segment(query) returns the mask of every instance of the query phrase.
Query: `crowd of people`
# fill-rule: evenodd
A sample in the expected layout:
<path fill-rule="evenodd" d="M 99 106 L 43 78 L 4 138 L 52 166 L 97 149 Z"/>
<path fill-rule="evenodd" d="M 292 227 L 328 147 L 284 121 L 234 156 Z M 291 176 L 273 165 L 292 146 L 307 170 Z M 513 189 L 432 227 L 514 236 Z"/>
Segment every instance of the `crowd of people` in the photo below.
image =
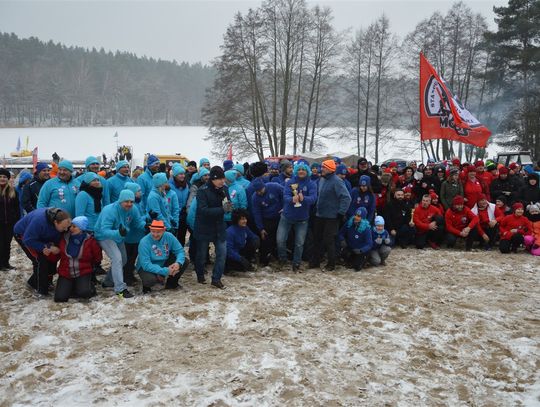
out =
<path fill-rule="evenodd" d="M 59 161 L 52 176 L 50 166 L 42 161 L 37 164 L 33 176 L 23 171 L 16 183 L 8 170 L 0 168 L 0 269 L 14 269 L 10 264 L 11 242 L 13 237 L 31 262 L 33 270 L 27 284 L 42 297 L 54 290 L 54 300 L 61 303 L 71 298 L 88 298 L 96 294 L 96 286 L 111 288 L 121 299 L 134 297 L 130 289 L 139 279 L 143 294 L 150 293 L 157 284 L 169 289 L 180 288 L 179 279 L 192 261 L 198 283 L 207 284 L 206 266 L 213 263 L 210 283 L 214 288 L 224 289 L 223 274 L 251 271 L 272 264 L 273 269 L 299 272 L 320 267 L 326 259 L 323 271 L 333 271 L 340 263 L 358 272 L 366 267 L 383 266 L 394 247 L 438 250 L 444 244 L 450 248 L 463 246 L 465 251 L 498 249 L 502 253 L 516 252 L 522 248 L 533 255 L 540 256 L 540 203 L 539 168 L 511 163 L 508 168 L 491 162 L 462 163 L 457 159 L 436 163 L 431 159 L 424 165 L 412 161 L 403 169 L 393 162 L 386 165 L 372 165 L 364 158 L 359 159 L 355 168 L 348 167 L 337 157 L 313 164 L 301 159 L 293 162 L 286 159 L 240 164 L 227 160 L 212 167 L 208 159 L 168 168 L 154 155 L 149 155 L 143 172 L 134 176 L 127 160 L 117 162 L 114 172 L 104 171 L 97 157 L 86 158 L 84 173 L 77 173 L 69 160 Z M 110 259 L 110 267 L 106 272 L 102 266 L 102 252 Z"/>

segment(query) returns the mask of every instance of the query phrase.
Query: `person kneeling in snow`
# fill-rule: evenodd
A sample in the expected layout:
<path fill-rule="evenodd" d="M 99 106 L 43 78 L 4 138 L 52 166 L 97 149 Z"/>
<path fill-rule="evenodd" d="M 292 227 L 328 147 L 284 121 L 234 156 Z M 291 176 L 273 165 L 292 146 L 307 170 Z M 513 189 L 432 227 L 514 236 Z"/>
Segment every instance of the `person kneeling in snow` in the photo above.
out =
<path fill-rule="evenodd" d="M 354 216 L 349 219 L 340 230 L 338 237 L 343 248 L 343 256 L 349 265 L 355 269 L 355 271 L 360 271 L 366 263 L 366 257 L 373 245 L 370 224 L 366 219 L 367 215 L 367 210 L 363 207 L 359 207 L 356 211 Z"/>
<path fill-rule="evenodd" d="M 389 233 L 385 229 L 385 222 L 383 216 L 376 216 L 374 222 L 375 226 L 372 228 L 372 234 L 373 246 L 371 251 L 369 254 L 369 263 L 374 266 L 383 265 L 384 267 L 386 258 L 389 256 L 391 249 L 391 241 Z"/>
<path fill-rule="evenodd" d="M 189 262 L 185 257 L 184 249 L 175 236 L 171 232 L 166 232 L 166 228 L 164 222 L 160 220 L 153 220 L 149 227 L 150 233 L 140 241 L 138 249 L 138 257 L 136 266 L 143 285 L 143 294 L 151 292 L 153 286 L 158 283 L 165 285 L 165 289 L 172 289 L 181 288 L 178 282 L 181 276 L 188 266 Z"/>
<path fill-rule="evenodd" d="M 514 213 L 510 215 L 506 215 L 500 222 L 500 237 L 499 248 L 501 253 L 510 253 L 510 251 L 516 253 L 520 245 L 525 243 L 530 245 L 532 232 L 532 226 L 530 221 L 524 216 L 524 207 L 522 203 L 516 201 L 512 206 Z"/>
<path fill-rule="evenodd" d="M 94 283 L 92 281 L 92 273 L 95 265 L 100 264 L 102 260 L 102 250 L 91 234 L 87 233 L 89 222 L 88 218 L 84 216 L 80 216 L 73 219 L 69 231 L 65 233 L 59 244 L 59 251 L 60 260 L 57 271 L 59 276 L 57 281 L 54 299 L 55 302 L 66 302 L 71 298 L 77 298 L 88 299 L 96 294 Z"/>
<path fill-rule="evenodd" d="M 225 272 L 234 271 L 253 271 L 253 267 L 252 262 L 254 259 L 256 251 L 259 248 L 260 242 L 259 238 L 247 227 L 248 217 L 247 211 L 243 209 L 237 209 L 232 212 L 232 225 L 227 228 L 227 254 L 225 266 Z"/>

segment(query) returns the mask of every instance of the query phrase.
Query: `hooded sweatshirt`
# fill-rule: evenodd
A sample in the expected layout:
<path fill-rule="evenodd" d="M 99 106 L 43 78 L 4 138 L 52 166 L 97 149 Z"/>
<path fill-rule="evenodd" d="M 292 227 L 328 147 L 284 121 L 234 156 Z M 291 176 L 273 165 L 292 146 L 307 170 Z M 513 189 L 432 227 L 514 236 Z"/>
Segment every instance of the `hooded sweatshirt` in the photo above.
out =
<path fill-rule="evenodd" d="M 300 167 L 297 165 L 294 170 L 294 175 L 284 188 L 283 205 L 283 216 L 290 221 L 303 221 L 308 220 L 311 212 L 311 209 L 315 204 L 317 200 L 317 184 L 310 179 L 311 172 L 308 167 L 304 165 L 302 169 L 307 170 L 307 176 L 302 179 L 298 178 L 297 174 Z M 301 192 L 304 198 L 300 207 L 295 207 L 293 200 L 294 195 L 291 186 L 298 183 L 297 192 Z"/>

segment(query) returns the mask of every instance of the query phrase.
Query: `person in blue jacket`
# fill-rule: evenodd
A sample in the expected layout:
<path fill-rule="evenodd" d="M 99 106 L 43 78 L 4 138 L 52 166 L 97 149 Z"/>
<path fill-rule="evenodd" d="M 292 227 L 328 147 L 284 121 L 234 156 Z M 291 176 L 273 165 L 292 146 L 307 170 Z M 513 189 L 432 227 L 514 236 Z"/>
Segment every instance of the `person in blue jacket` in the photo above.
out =
<path fill-rule="evenodd" d="M 33 273 L 27 282 L 30 287 L 37 291 L 38 294 L 46 296 L 52 283 L 52 278 L 56 271 L 56 261 L 51 258 L 59 253 L 59 243 L 63 233 L 67 231 L 71 224 L 71 218 L 69 213 L 59 208 L 39 208 L 26 215 L 15 224 L 14 229 L 14 235 L 15 239 L 26 255 L 31 260 L 33 267 Z"/>
<path fill-rule="evenodd" d="M 21 216 L 25 214 L 26 214 L 23 203 L 23 191 L 26 186 L 29 185 L 32 180 L 33 177 L 31 173 L 24 171 L 19 176 L 19 177 L 16 188 L 19 204 Z"/>
<path fill-rule="evenodd" d="M 359 180 L 359 186 L 353 189 L 351 193 L 351 203 L 348 212 L 349 217 L 353 215 L 359 207 L 365 207 L 367 211 L 367 220 L 372 223 L 375 215 L 376 203 L 376 198 L 371 188 L 371 178 L 366 175 L 362 175 Z"/>
<path fill-rule="evenodd" d="M 160 172 L 153 175 L 153 183 L 154 187 L 148 196 L 146 205 L 147 213 L 151 219 L 155 219 L 163 221 L 167 230 L 171 231 L 171 233 L 176 234 L 177 228 L 177 224 L 179 217 L 179 210 L 178 199 L 175 193 L 171 190 L 165 173 Z"/>
<path fill-rule="evenodd" d="M 123 278 L 123 267 L 127 261 L 127 255 L 125 245 L 125 238 L 131 228 L 135 227 L 140 228 L 144 228 L 146 224 L 145 218 L 139 215 L 138 210 L 133 208 L 135 197 L 132 191 L 125 189 L 120 192 L 118 200 L 102 209 L 94 228 L 94 234 L 96 239 L 111 261 L 111 269 L 107 274 L 102 284 L 105 287 L 114 286 L 115 293 L 121 298 L 131 298 L 134 296 L 128 290 Z"/>
<path fill-rule="evenodd" d="M 225 172 L 226 183 L 228 187 L 230 199 L 234 209 L 247 209 L 248 205 L 247 200 L 245 189 L 237 182 L 237 170 L 229 170 Z M 224 218 L 227 223 L 230 224 L 232 217 L 232 213 L 227 213 Z"/>
<path fill-rule="evenodd" d="M 159 158 L 154 155 L 150 154 L 147 158 L 146 167 L 145 171 L 137 178 L 136 182 L 140 185 L 141 189 L 142 201 L 142 205 L 146 208 L 148 196 L 154 187 L 153 180 L 153 176 L 159 171 L 160 163 Z"/>
<path fill-rule="evenodd" d="M 317 183 L 317 186 L 321 176 L 321 165 L 318 163 L 314 163 L 312 164 L 311 165 L 311 177 L 310 175 L 311 180 Z"/>
<path fill-rule="evenodd" d="M 146 230 L 139 225 L 133 225 L 129 230 L 124 240 L 126 251 L 127 261 L 123 268 L 124 281 L 127 286 L 133 286 L 137 280 L 134 273 L 135 271 L 135 265 L 138 253 L 138 245 L 140 241 L 146 234 Z M 134 193 L 135 199 L 133 207 L 133 211 L 137 211 L 137 216 L 144 218 L 146 213 L 142 209 L 141 186 L 133 182 L 127 182 L 124 187 Z M 145 222 L 149 222 L 148 217 Z"/>
<path fill-rule="evenodd" d="M 209 172 L 211 168 L 210 162 L 207 158 L 201 158 L 199 162 L 199 169 L 202 168 L 206 168 Z"/>
<path fill-rule="evenodd" d="M 116 165 L 116 174 L 107 180 L 109 192 L 109 199 L 111 203 L 115 203 L 118 199 L 121 191 L 125 188 L 125 183 L 134 181 L 130 178 L 130 167 L 129 162 L 125 160 L 120 160 Z"/>
<path fill-rule="evenodd" d="M 244 189 L 248 188 L 250 184 L 249 180 L 245 178 L 245 169 L 243 165 L 241 164 L 237 164 L 235 165 L 234 165 L 233 169 L 237 171 L 238 175 L 237 176 L 237 181 Z"/>
<path fill-rule="evenodd" d="M 103 190 L 102 197 L 103 206 L 109 205 L 110 201 L 110 196 L 109 187 L 106 179 L 97 173 L 100 171 L 100 163 L 98 159 L 93 156 L 88 156 L 85 161 L 86 172 L 75 179 L 78 188 L 84 180 L 84 175 L 90 172 L 95 173 L 99 179 Z"/>
<path fill-rule="evenodd" d="M 372 234 L 369 222 L 365 218 L 367 215 L 367 210 L 363 207 L 359 207 L 355 213 L 342 227 L 338 236 L 343 248 L 343 255 L 349 266 L 354 268 L 355 271 L 359 271 L 364 267 L 368 255 L 372 247 Z"/>
<path fill-rule="evenodd" d="M 179 212 L 177 237 L 182 246 L 185 246 L 187 227 L 187 200 L 188 202 L 190 188 L 186 178 L 185 170 L 179 162 L 172 165 L 171 175 L 169 182 L 171 190 L 177 195 Z"/>
<path fill-rule="evenodd" d="M 73 170 L 73 166 L 71 162 L 67 160 L 59 161 L 58 168 L 58 172 L 57 177 L 50 179 L 44 183 L 39 193 L 37 204 L 37 208 L 54 207 L 62 209 L 69 213 L 72 218 L 75 214 L 75 199 L 78 192 L 78 188 L 72 175 Z"/>
<path fill-rule="evenodd" d="M 348 174 L 347 166 L 343 164 L 339 164 L 336 168 L 336 175 L 344 182 L 347 189 L 350 194 L 352 190 L 352 186 L 351 184 L 347 178 Z"/>
<path fill-rule="evenodd" d="M 276 235 L 283 206 L 283 195 L 284 187 L 280 184 L 272 182 L 265 183 L 259 178 L 252 181 L 252 186 L 255 192 L 252 196 L 252 204 L 251 208 L 255 224 L 261 239 L 261 245 L 259 253 L 260 263 L 263 267 L 268 265 L 270 255 L 274 253 L 277 255 Z"/>
<path fill-rule="evenodd" d="M 223 165 L 222 167 L 225 172 L 229 170 L 233 169 L 234 163 L 232 160 L 228 159 L 223 161 Z"/>
<path fill-rule="evenodd" d="M 143 294 L 150 293 L 154 285 L 159 284 L 164 284 L 165 289 L 176 289 L 181 287 L 178 281 L 190 262 L 185 257 L 184 249 L 175 236 L 171 233 L 166 231 L 163 221 L 157 220 L 153 220 L 149 227 L 150 233 L 140 241 L 138 249 L 137 267 L 138 273 L 142 282 L 142 290 Z"/>
<path fill-rule="evenodd" d="M 289 179 L 292 177 L 293 173 L 293 167 L 292 163 L 288 160 L 282 160 L 280 164 L 280 171 L 279 175 L 273 177 L 270 182 L 274 182 L 283 185 L 281 186 L 285 186 Z"/>
<path fill-rule="evenodd" d="M 281 265 L 285 264 L 287 260 L 287 241 L 290 230 L 294 228 L 295 243 L 293 257 L 292 268 L 295 272 L 299 271 L 301 263 L 304 245 L 306 237 L 311 209 L 315 204 L 317 200 L 317 187 L 315 182 L 310 179 L 311 173 L 309 168 L 305 163 L 295 164 L 293 176 L 284 188 L 283 203 L 283 210 L 280 219 L 276 235 L 278 256 Z"/>
<path fill-rule="evenodd" d="M 104 191 L 99 176 L 93 172 L 88 172 L 78 178 L 84 178 L 80 184 L 79 191 L 76 198 L 75 213 L 76 217 L 85 216 L 88 220 L 86 231 L 93 232 L 95 223 L 103 207 L 105 206 L 103 197 Z"/>
<path fill-rule="evenodd" d="M 390 253 L 391 249 L 391 241 L 390 236 L 387 230 L 385 230 L 385 222 L 383 216 L 376 216 L 374 221 L 374 225 L 372 229 L 372 238 L 373 244 L 372 249 L 369 254 L 369 261 L 372 266 L 384 265 L 386 260 Z"/>
<path fill-rule="evenodd" d="M 256 251 L 259 247 L 260 243 L 260 239 L 247 227 L 248 217 L 247 211 L 243 209 L 235 209 L 232 213 L 232 225 L 227 228 L 227 254 L 225 266 L 225 272 L 234 271 L 253 271 L 254 268 L 252 263 L 255 257 Z"/>

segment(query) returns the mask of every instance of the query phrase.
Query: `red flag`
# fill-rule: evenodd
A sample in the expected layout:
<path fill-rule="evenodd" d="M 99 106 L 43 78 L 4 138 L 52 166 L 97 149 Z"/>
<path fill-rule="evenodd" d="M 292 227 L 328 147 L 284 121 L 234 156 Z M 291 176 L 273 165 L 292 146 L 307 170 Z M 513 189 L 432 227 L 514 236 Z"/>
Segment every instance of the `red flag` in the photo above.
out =
<path fill-rule="evenodd" d="M 436 139 L 449 139 L 481 147 L 485 147 L 491 132 L 472 115 L 446 85 L 444 79 L 438 75 L 436 71 L 421 52 L 420 54 L 420 118 L 421 140 Z"/>
<path fill-rule="evenodd" d="M 32 172 L 35 172 L 38 160 L 38 147 L 35 147 L 32 152 L 32 156 L 33 168 L 34 171 Z"/>
<path fill-rule="evenodd" d="M 227 155 L 227 160 L 232 160 L 233 155 L 232 148 L 232 144 L 229 144 Z"/>

